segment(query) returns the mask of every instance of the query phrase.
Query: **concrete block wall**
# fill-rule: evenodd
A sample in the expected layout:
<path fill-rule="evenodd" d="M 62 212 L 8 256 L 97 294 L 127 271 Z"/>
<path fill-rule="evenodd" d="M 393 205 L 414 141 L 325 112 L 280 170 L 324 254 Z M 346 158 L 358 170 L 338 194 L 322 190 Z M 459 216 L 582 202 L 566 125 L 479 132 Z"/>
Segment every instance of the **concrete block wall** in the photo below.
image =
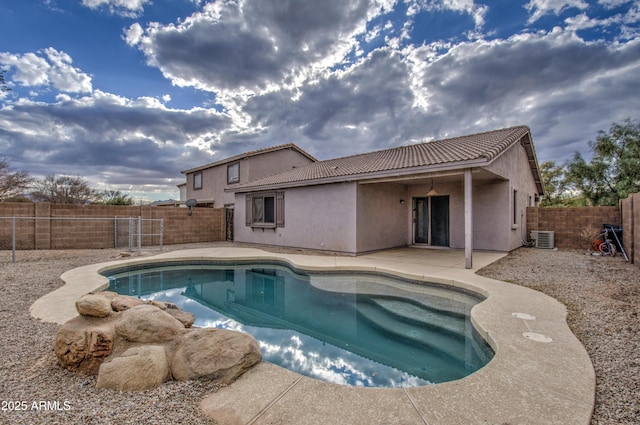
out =
<path fill-rule="evenodd" d="M 591 227 L 598 230 L 602 229 L 603 224 L 609 224 L 621 227 L 622 221 L 621 211 L 619 207 L 587 207 L 565 208 L 549 208 L 527 207 L 527 236 L 532 230 L 554 231 L 554 238 L 555 246 L 559 248 L 588 249 L 592 246 L 588 241 L 584 240 L 581 235 L 582 231 Z"/>
<path fill-rule="evenodd" d="M 128 234 L 128 217 L 134 217 L 137 232 L 137 217 L 145 219 L 163 219 L 163 245 L 221 241 L 226 239 L 226 218 L 224 209 L 202 208 L 195 208 L 190 216 L 186 208 L 141 206 L 69 205 L 63 205 L 43 203 L 0 203 L 0 217 L 23 217 L 28 219 L 16 220 L 16 229 L 17 249 L 90 249 L 113 248 L 116 243 L 116 228 L 114 222 L 122 228 L 124 236 Z M 156 236 L 144 236 L 142 242 L 143 246 L 160 245 L 160 222 L 143 222 L 142 234 Z M 0 222 L 0 249 L 11 249 L 12 242 L 12 222 L 10 218 L 2 218 Z M 128 240 L 119 241 L 118 246 L 128 246 Z"/>
<path fill-rule="evenodd" d="M 12 249 L 12 221 L 10 217 L 35 217 L 35 204 L 31 203 L 0 203 L 0 217 L 9 217 L 0 219 L 0 249 Z M 17 247 L 30 247 L 31 250 L 35 245 L 35 233 L 36 231 L 33 220 L 16 220 L 16 243 Z"/>
<path fill-rule="evenodd" d="M 623 245 L 630 260 L 636 265 L 640 265 L 640 193 L 632 194 L 632 195 L 621 201 L 621 206 L 623 226 Z"/>

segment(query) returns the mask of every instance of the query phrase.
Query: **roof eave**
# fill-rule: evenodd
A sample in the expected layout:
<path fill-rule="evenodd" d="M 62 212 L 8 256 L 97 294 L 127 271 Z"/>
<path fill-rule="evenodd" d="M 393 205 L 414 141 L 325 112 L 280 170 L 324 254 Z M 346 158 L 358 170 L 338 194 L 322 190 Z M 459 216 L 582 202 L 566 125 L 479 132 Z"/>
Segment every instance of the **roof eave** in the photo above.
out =
<path fill-rule="evenodd" d="M 263 149 L 256 151 L 242 153 L 229 158 L 189 169 L 181 171 L 181 174 L 187 174 L 196 172 L 234 162 L 251 157 L 287 149 L 294 150 L 311 160 L 313 162 L 317 162 L 317 159 L 305 151 L 294 144 L 288 144 L 286 145 L 281 145 Z"/>
<path fill-rule="evenodd" d="M 298 187 L 302 187 L 329 184 L 352 182 L 392 177 L 413 176 L 417 174 L 429 174 L 437 172 L 461 170 L 461 169 L 482 167 L 488 165 L 488 161 L 484 158 L 480 158 L 472 160 L 462 161 L 454 163 L 449 163 L 406 168 L 349 175 L 337 176 L 301 181 L 289 182 L 255 186 L 245 186 L 237 188 L 230 187 L 224 188 L 225 192 L 243 193 L 259 191 L 274 190 Z"/>
<path fill-rule="evenodd" d="M 508 147 L 488 161 L 487 165 L 489 165 L 495 161 L 517 143 L 522 143 L 525 150 L 537 190 L 539 195 L 544 195 L 544 187 L 540 173 L 540 170 L 532 140 L 531 133 L 527 126 L 527 132 L 515 140 Z"/>

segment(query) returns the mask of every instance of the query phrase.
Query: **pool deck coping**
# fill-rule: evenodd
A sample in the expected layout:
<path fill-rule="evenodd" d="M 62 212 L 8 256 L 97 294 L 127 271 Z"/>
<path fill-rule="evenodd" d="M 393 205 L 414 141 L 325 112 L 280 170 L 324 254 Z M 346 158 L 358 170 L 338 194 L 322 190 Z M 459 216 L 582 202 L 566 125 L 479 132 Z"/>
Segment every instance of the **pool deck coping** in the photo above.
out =
<path fill-rule="evenodd" d="M 494 358 L 482 369 L 463 379 L 429 386 L 397 389 L 349 387 L 308 378 L 264 361 L 243 375 L 234 383 L 206 397 L 200 404 L 204 413 L 222 425 L 303 424 L 364 424 L 452 424 L 589 424 L 595 401 L 595 373 L 588 354 L 566 324 L 566 308 L 560 302 L 538 291 L 476 275 L 475 271 L 501 258 L 505 253 L 473 252 L 474 268 L 465 269 L 464 252 L 452 250 L 430 250 L 407 248 L 384 251 L 356 257 L 275 253 L 253 248 L 215 247 L 168 252 L 150 257 L 138 257 L 90 265 L 67 271 L 61 277 L 66 284 L 36 301 L 30 308 L 31 316 L 47 322 L 63 323 L 76 315 L 75 300 L 84 293 L 104 289 L 109 282 L 99 271 L 128 264 L 194 259 L 203 260 L 278 260 L 304 270 L 349 270 L 382 272 L 418 280 L 447 284 L 479 292 L 488 298 L 472 309 L 472 323 L 496 351 Z"/>

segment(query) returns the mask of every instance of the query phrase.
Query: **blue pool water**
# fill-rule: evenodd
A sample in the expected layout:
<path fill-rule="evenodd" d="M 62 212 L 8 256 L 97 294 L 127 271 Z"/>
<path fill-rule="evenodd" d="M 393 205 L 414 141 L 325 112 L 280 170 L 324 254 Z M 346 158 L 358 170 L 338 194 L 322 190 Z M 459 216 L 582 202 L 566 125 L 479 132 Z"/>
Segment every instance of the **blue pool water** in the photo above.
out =
<path fill-rule="evenodd" d="M 492 350 L 474 330 L 468 317 L 471 308 L 483 299 L 476 295 L 442 286 L 413 282 L 374 274 L 338 273 L 303 273 L 278 264 L 229 264 L 209 262 L 177 263 L 113 270 L 104 274 L 110 279 L 109 290 L 145 299 L 169 301 L 196 316 L 195 326 L 239 330 L 253 335 L 259 343 L 264 359 L 301 374 L 339 384 L 378 387 L 404 387 L 419 386 L 459 379 L 472 373 L 486 364 L 493 356 Z"/>

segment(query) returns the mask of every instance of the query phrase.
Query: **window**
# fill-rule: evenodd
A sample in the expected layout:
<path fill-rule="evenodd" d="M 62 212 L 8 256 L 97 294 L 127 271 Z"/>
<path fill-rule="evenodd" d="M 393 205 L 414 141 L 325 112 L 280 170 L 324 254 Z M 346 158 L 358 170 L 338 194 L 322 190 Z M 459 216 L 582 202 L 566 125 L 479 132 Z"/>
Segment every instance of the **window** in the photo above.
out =
<path fill-rule="evenodd" d="M 249 195 L 246 198 L 246 226 L 267 228 L 284 227 L 284 192 L 271 192 Z"/>
<path fill-rule="evenodd" d="M 193 189 L 196 190 L 202 189 L 203 185 L 202 174 L 202 172 L 195 172 L 193 176 Z"/>
<path fill-rule="evenodd" d="M 517 190 L 513 190 L 512 197 L 513 195 L 512 204 L 512 208 L 513 212 L 512 223 L 514 226 L 517 225 Z"/>
<path fill-rule="evenodd" d="M 253 205 L 252 206 L 252 223 L 257 224 L 275 224 L 275 201 L 274 196 L 270 195 L 266 195 L 264 196 L 256 196 L 252 198 Z"/>
<path fill-rule="evenodd" d="M 230 183 L 235 183 L 239 182 L 240 178 L 239 177 L 239 163 L 236 163 L 228 165 L 227 170 L 227 183 L 232 184 Z"/>

